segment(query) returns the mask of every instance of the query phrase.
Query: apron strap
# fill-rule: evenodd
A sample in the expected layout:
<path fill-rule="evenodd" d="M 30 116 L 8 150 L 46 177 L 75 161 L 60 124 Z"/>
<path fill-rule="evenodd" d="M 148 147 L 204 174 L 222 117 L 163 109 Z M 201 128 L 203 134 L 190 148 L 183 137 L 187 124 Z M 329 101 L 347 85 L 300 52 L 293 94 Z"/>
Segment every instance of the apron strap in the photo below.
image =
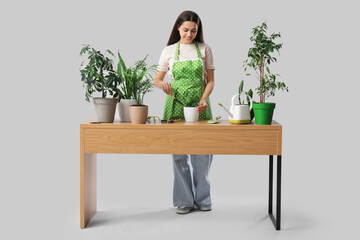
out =
<path fill-rule="evenodd" d="M 197 52 L 198 57 L 201 61 L 202 58 L 201 57 L 200 51 L 198 45 L 196 41 L 194 41 L 196 50 Z"/>
<path fill-rule="evenodd" d="M 176 46 L 175 57 L 175 61 L 178 61 L 179 59 L 179 53 L 180 41 L 179 41 Z M 195 46 L 198 58 L 201 60 L 202 59 L 201 56 L 200 51 L 198 45 L 196 41 L 194 41 Z"/>
<path fill-rule="evenodd" d="M 180 40 L 177 44 L 175 54 L 175 61 L 178 61 L 179 59 L 179 54 Z"/>

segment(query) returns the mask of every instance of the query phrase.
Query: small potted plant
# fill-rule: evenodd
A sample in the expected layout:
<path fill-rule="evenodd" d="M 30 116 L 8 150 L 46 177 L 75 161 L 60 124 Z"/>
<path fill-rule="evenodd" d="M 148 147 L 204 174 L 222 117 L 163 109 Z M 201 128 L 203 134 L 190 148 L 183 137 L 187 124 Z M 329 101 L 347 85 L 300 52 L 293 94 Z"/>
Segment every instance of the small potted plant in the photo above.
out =
<path fill-rule="evenodd" d="M 253 93 L 252 89 L 250 89 L 246 92 L 243 90 L 244 86 L 244 81 L 243 79 L 240 83 L 239 88 L 238 94 L 239 92 L 238 98 L 240 106 L 245 104 L 245 99 L 241 99 L 241 96 L 243 93 L 247 95 L 247 105 L 250 106 L 251 99 L 253 98 Z M 254 116 L 254 111 L 252 107 L 250 110 L 250 123 L 253 120 Z"/>
<path fill-rule="evenodd" d="M 145 124 L 147 119 L 148 113 L 148 106 L 143 104 L 143 99 L 146 93 L 150 92 L 153 85 L 153 77 L 151 74 L 156 72 L 157 65 L 153 65 L 148 68 L 146 62 L 147 55 L 141 60 L 136 62 L 134 67 L 127 67 L 119 52 L 118 54 L 119 58 L 119 62 L 118 66 L 117 73 L 123 79 L 123 83 L 120 87 L 123 96 L 129 99 L 134 100 L 134 104 L 129 106 L 129 113 L 131 122 L 134 123 Z M 126 106 L 122 108 L 122 112 L 127 112 Z M 118 113 L 122 114 L 121 113 L 120 108 Z M 122 119 L 124 119 L 122 115 Z"/>
<path fill-rule="evenodd" d="M 101 95 L 101 97 L 93 97 L 97 119 L 98 122 L 113 122 L 115 114 L 117 101 L 120 95 L 120 91 L 117 87 L 121 82 L 121 78 L 119 78 L 113 68 L 113 60 L 109 58 L 89 45 L 84 45 L 80 52 L 80 56 L 87 53 L 88 57 L 87 62 L 83 61 L 80 67 L 81 77 L 83 85 L 86 89 L 85 97 L 86 101 L 90 102 L 90 98 L 94 92 L 99 92 Z M 115 55 L 109 50 L 105 51 L 112 56 Z M 112 98 L 107 98 L 107 96 L 112 96 Z"/>
<path fill-rule="evenodd" d="M 271 124 L 275 103 L 265 102 L 266 99 L 270 96 L 274 96 L 276 89 L 288 91 L 288 87 L 282 82 L 276 81 L 276 78 L 280 75 L 271 73 L 269 67 L 270 64 L 277 61 L 277 59 L 271 55 L 276 50 L 279 54 L 282 47 L 283 43 L 275 43 L 274 40 L 281 37 L 280 33 L 274 33 L 269 36 L 266 35 L 267 26 L 265 22 L 253 29 L 250 39 L 253 45 L 248 52 L 248 58 L 244 62 L 243 66 L 245 73 L 249 67 L 256 72 L 259 85 L 256 89 L 260 99 L 260 103 L 253 103 L 253 107 L 255 116 L 255 124 Z M 247 77 L 252 74 L 246 73 Z"/>
<path fill-rule="evenodd" d="M 191 101 L 184 106 L 184 113 L 185 121 L 188 122 L 194 122 L 198 121 L 199 113 L 197 109 L 197 108 L 199 105 L 199 101 L 195 100 Z"/>

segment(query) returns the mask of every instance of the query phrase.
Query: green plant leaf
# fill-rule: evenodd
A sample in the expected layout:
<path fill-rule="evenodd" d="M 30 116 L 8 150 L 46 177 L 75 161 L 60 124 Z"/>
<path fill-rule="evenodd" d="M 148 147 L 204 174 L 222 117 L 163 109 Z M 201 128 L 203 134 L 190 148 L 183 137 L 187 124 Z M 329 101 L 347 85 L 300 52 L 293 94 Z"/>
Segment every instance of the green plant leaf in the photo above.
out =
<path fill-rule="evenodd" d="M 266 66 L 266 69 L 269 74 L 270 74 L 270 70 L 268 66 Z"/>
<path fill-rule="evenodd" d="M 240 83 L 239 88 L 239 93 L 240 95 L 243 91 L 244 81 L 243 79 Z"/>
<path fill-rule="evenodd" d="M 113 56 L 114 58 L 115 56 L 110 50 L 106 50 L 106 52 L 107 52 Z"/>

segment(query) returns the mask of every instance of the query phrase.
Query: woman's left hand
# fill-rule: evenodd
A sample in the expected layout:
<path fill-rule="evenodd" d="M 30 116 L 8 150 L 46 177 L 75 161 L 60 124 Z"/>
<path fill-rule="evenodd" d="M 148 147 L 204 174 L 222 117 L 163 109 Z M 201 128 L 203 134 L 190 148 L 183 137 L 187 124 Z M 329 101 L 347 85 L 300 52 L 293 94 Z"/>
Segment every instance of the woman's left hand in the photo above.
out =
<path fill-rule="evenodd" d="M 199 105 L 197 109 L 199 113 L 203 112 L 204 111 L 208 108 L 208 104 L 207 104 L 205 99 L 201 99 Z"/>

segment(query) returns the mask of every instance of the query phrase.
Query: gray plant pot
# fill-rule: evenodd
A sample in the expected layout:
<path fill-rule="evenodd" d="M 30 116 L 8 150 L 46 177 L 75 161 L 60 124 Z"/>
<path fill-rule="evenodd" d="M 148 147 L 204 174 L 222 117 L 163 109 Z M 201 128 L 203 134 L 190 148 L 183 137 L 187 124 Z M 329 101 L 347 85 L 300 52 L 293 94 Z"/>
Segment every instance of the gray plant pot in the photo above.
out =
<path fill-rule="evenodd" d="M 135 105 L 137 103 L 135 99 L 121 99 L 119 103 L 118 104 L 118 110 L 120 121 L 121 122 L 130 122 L 131 120 L 129 111 L 129 107 L 132 105 Z"/>
<path fill-rule="evenodd" d="M 96 117 L 98 122 L 111 123 L 114 121 L 115 111 L 116 111 L 116 107 L 118 100 L 119 99 L 107 98 L 103 98 L 95 97 L 97 98 L 93 98 L 93 100 L 95 107 Z"/>

